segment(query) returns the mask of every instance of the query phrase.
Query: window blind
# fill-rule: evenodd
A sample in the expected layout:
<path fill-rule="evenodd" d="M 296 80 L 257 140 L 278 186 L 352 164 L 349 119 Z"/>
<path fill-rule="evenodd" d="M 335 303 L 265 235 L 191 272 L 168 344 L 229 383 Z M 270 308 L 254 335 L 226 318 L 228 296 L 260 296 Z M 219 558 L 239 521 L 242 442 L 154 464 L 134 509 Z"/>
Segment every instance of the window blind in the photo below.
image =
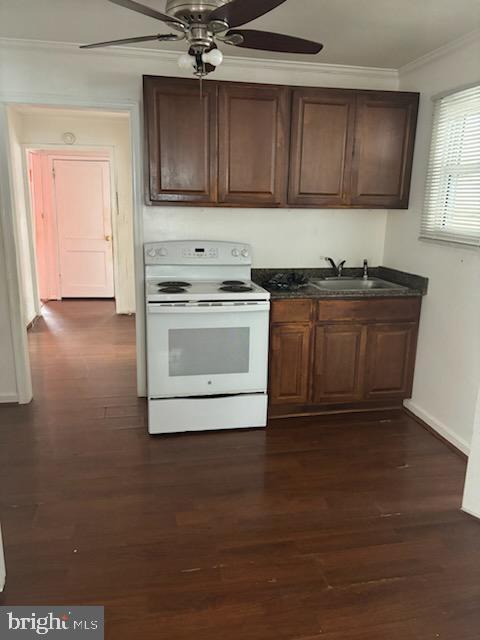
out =
<path fill-rule="evenodd" d="M 427 178 L 425 199 L 420 236 L 422 238 L 480 246 L 480 85 L 441 98 L 435 103 L 432 140 Z"/>

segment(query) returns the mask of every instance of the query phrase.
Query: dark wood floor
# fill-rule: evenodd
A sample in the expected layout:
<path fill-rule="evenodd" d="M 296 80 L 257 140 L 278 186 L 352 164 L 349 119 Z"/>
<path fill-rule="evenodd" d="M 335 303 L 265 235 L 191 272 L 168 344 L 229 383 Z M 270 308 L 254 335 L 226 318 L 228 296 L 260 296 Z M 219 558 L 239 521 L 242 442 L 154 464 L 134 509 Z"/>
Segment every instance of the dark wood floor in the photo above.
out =
<path fill-rule="evenodd" d="M 35 399 L 31 407 L 0 407 L 0 516 L 5 538 L 8 580 L 1 604 L 105 604 L 108 639 L 218 640 L 478 640 L 480 629 L 480 524 L 459 511 L 466 463 L 404 413 L 275 421 L 268 429 L 152 438 L 145 432 L 144 403 L 135 397 L 134 320 L 115 316 L 112 302 L 68 302 L 49 304 L 45 317 L 30 332 Z"/>

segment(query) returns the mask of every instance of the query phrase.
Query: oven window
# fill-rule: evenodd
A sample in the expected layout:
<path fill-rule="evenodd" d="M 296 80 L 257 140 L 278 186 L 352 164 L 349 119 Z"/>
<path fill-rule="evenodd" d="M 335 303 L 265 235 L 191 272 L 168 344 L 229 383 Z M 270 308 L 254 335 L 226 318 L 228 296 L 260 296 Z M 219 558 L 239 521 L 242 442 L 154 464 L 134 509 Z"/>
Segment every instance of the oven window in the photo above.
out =
<path fill-rule="evenodd" d="M 250 327 L 230 328 L 173 329 L 169 329 L 169 377 L 179 376 L 212 375 L 249 373 Z"/>

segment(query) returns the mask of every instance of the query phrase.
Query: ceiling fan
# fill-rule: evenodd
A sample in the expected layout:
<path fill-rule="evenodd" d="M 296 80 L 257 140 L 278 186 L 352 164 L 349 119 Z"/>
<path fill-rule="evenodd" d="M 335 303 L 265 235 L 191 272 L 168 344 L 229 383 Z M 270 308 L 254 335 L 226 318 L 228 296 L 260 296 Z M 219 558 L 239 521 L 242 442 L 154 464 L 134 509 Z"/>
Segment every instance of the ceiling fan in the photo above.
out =
<path fill-rule="evenodd" d="M 107 0 L 110 2 L 163 22 L 173 29 L 176 33 L 159 34 L 84 45 L 80 48 L 86 49 L 151 41 L 177 41 L 186 40 L 189 45 L 188 53 L 181 55 L 177 64 L 184 69 L 192 69 L 194 74 L 201 78 L 215 70 L 223 61 L 223 55 L 217 46 L 216 41 L 237 47 L 278 52 L 308 54 L 318 54 L 324 45 L 312 41 L 286 35 L 263 31 L 237 28 L 267 13 L 287 1 L 280 0 L 167 0 L 165 14 L 133 0 Z"/>

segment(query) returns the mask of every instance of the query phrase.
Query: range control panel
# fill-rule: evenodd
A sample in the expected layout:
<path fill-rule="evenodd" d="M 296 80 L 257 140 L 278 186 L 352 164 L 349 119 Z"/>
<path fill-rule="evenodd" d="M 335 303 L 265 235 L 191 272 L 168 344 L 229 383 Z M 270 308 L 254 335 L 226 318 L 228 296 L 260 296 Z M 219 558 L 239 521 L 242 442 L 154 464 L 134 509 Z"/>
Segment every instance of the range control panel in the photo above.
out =
<path fill-rule="evenodd" d="M 219 254 L 218 248 L 206 248 L 202 246 L 201 247 L 189 248 L 185 248 L 182 252 L 182 256 L 186 258 L 207 259 L 217 259 Z"/>
<path fill-rule="evenodd" d="M 199 263 L 211 265 L 251 265 L 251 251 L 250 246 L 245 244 L 215 241 L 165 241 L 167 242 L 149 243 L 144 244 L 144 257 L 146 265 L 185 265 Z"/>

